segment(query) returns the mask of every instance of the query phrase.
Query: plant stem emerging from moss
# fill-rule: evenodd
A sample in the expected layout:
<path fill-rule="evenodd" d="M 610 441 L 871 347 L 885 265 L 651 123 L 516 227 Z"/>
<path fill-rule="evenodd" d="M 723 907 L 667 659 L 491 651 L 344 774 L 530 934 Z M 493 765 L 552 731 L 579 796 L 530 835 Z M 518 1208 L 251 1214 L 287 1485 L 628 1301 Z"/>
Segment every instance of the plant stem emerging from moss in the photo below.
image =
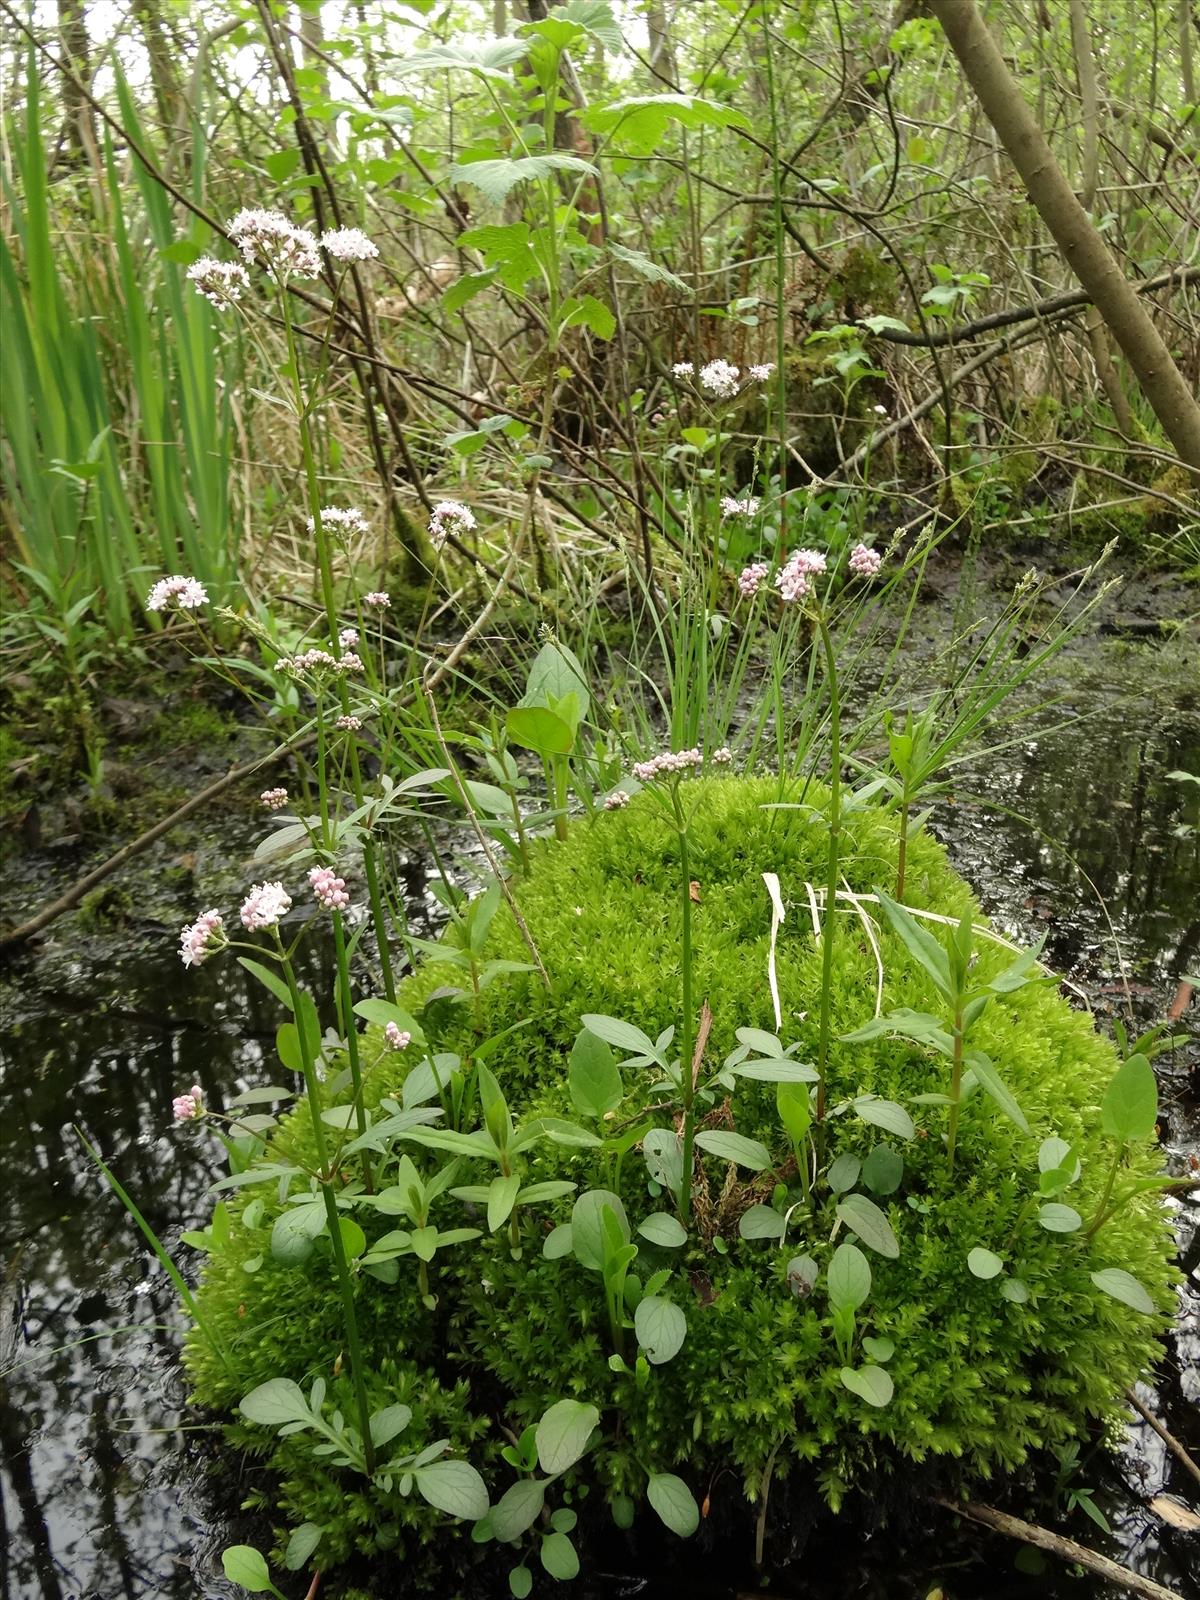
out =
<path fill-rule="evenodd" d="M 695 1073 L 693 1067 L 692 899 L 687 822 L 679 796 L 679 783 L 676 779 L 671 786 L 671 798 L 679 841 L 682 894 L 682 1018 L 680 1066 L 683 1113 L 682 1165 L 678 1203 L 680 1219 L 685 1228 L 690 1225 L 695 1131 L 694 1110 Z"/>
<path fill-rule="evenodd" d="M 818 612 L 817 623 L 824 655 L 830 695 L 830 741 L 829 832 L 824 921 L 822 931 L 822 966 L 819 1034 L 816 1121 L 822 1124 L 826 1107 L 826 1084 L 831 1022 L 833 957 L 836 938 L 836 901 L 839 867 L 840 837 L 840 703 L 836 656 L 827 621 L 823 612 Z"/>

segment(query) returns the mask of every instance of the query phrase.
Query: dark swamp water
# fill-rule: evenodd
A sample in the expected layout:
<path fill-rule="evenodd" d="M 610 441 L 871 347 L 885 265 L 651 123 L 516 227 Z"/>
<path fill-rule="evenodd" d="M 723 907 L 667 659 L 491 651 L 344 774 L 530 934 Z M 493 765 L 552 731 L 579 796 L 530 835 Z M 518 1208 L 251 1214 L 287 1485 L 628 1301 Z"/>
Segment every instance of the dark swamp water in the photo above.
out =
<path fill-rule="evenodd" d="M 249 817 L 190 848 L 191 884 L 180 892 L 161 888 L 180 851 L 166 845 L 132 877 L 152 907 L 117 933 L 85 932 L 69 917 L 0 969 L 3 1076 L 0 1166 L 5 1193 L 0 1324 L 0 1600 L 101 1600 L 233 1596 L 218 1561 L 225 1545 L 262 1533 L 239 1515 L 241 1463 L 232 1455 L 215 1462 L 211 1436 L 187 1410 L 175 1359 L 179 1325 L 169 1283 L 91 1166 L 74 1127 L 96 1143 L 167 1243 L 202 1217 L 215 1163 L 209 1139 L 171 1124 L 171 1097 L 197 1080 L 213 1103 L 272 1074 L 274 1005 L 228 960 L 185 974 L 176 954 L 178 926 L 200 906 L 229 901 L 243 884 L 261 820 Z M 1179 645 L 1112 639 L 1080 650 L 1063 679 L 1071 725 L 1046 737 L 1035 734 L 982 766 L 932 823 L 1002 931 L 1025 940 L 1047 932 L 1047 959 L 1101 1019 L 1117 1011 L 1147 1022 L 1164 1017 L 1183 973 L 1200 967 L 1200 789 L 1167 776 L 1176 769 L 1200 774 L 1200 684 Z M 963 1600 L 1116 1594 L 1053 1563 L 1035 1575 L 1014 1566 L 1018 1545 L 932 1513 L 921 1523 L 864 1538 L 818 1533 L 793 1567 L 774 1573 L 763 1594 L 800 1597 L 945 1595 Z M 1195 1507 L 1197 1484 L 1133 1414 L 1122 1454 L 1086 1453 L 1075 1482 L 1093 1489 L 1114 1530 L 1108 1538 L 1061 1497 L 1040 1503 L 1036 1517 L 1184 1595 L 1200 1595 L 1200 1542 L 1149 1509 L 1156 1495 Z M 1200 1201 L 1175 1205 L 1186 1286 L 1154 1387 L 1140 1397 L 1195 1454 L 1200 1453 Z M 727 1600 L 757 1587 L 741 1551 L 726 1570 L 702 1552 L 639 1551 L 609 1539 L 587 1599 L 683 1594 Z M 1160 1061 L 1161 1140 L 1170 1169 L 1182 1173 L 1200 1149 L 1200 1008 L 1195 1001 L 1178 1024 L 1189 1044 Z M 11 865 L 5 914 L 13 920 L 47 885 L 46 857 Z M 425 905 L 422 864 L 409 865 L 410 904 Z M 321 992 L 323 952 L 312 946 L 310 979 Z M 56 879 L 68 884 L 81 868 L 68 851 Z M 1018 1493 L 1003 1505 L 1025 1515 L 1033 1502 Z M 306 1586 L 294 1579 L 281 1586 L 299 1598 Z"/>

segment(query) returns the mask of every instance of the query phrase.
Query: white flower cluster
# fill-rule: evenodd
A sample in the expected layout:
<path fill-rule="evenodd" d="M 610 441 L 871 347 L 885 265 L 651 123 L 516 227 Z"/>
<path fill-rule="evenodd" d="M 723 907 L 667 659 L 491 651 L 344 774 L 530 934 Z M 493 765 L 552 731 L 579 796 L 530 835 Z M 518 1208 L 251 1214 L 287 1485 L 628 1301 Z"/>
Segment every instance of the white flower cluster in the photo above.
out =
<path fill-rule="evenodd" d="M 664 751 L 646 761 L 634 764 L 633 775 L 639 782 L 647 783 L 665 774 L 675 774 L 700 767 L 703 763 L 703 754 L 697 746 L 687 750 L 676 752 Z"/>
<path fill-rule="evenodd" d="M 243 265 L 237 262 L 225 262 L 213 257 L 205 256 L 194 262 L 187 270 L 187 278 L 199 292 L 215 306 L 223 307 L 239 300 L 244 290 L 249 289 L 250 279 Z"/>
<path fill-rule="evenodd" d="M 253 208 L 240 210 L 229 224 L 229 234 L 247 262 L 260 264 L 282 282 L 292 278 L 313 280 L 321 275 L 321 261 L 317 241 L 312 234 L 295 226 L 279 210 Z"/>
<path fill-rule="evenodd" d="M 461 537 L 476 528 L 477 521 L 472 511 L 464 504 L 451 500 L 437 502 L 433 510 L 428 527 L 431 542 L 436 550 L 441 550 L 449 536 Z"/>
<path fill-rule="evenodd" d="M 284 914 L 291 908 L 292 900 L 280 881 L 272 881 L 254 886 L 240 908 L 240 916 L 243 926 L 250 932 L 261 931 L 276 926 Z"/>
<path fill-rule="evenodd" d="M 324 232 L 320 237 L 319 244 L 334 259 L 347 262 L 355 262 L 378 258 L 379 250 L 362 230 L 355 228 L 340 228 Z"/>
<path fill-rule="evenodd" d="M 146 608 L 150 611 L 160 611 L 172 608 L 183 610 L 197 609 L 208 602 L 208 595 L 204 586 L 194 578 L 179 574 L 158 580 L 147 595 Z"/>
<path fill-rule="evenodd" d="M 329 532 L 344 543 L 354 536 L 364 535 L 369 532 L 370 524 L 362 511 L 354 507 L 342 508 L 327 506 L 320 509 L 321 530 Z M 308 533 L 315 535 L 316 527 L 314 518 L 310 516 L 307 520 Z"/>
<path fill-rule="evenodd" d="M 757 515 L 760 505 L 760 501 L 757 497 L 749 496 L 742 498 L 730 496 L 723 496 L 720 502 L 722 520 L 737 519 L 750 519 Z"/>
<path fill-rule="evenodd" d="M 700 367 L 698 377 L 700 385 L 707 393 L 719 399 L 729 399 L 737 395 L 741 386 L 741 368 L 721 358 L 716 358 Z M 746 376 L 748 382 L 763 383 L 768 381 L 775 369 L 775 363 L 749 365 Z M 672 364 L 672 375 L 680 380 L 695 378 L 697 374 L 695 364 L 689 361 L 682 361 Z"/>

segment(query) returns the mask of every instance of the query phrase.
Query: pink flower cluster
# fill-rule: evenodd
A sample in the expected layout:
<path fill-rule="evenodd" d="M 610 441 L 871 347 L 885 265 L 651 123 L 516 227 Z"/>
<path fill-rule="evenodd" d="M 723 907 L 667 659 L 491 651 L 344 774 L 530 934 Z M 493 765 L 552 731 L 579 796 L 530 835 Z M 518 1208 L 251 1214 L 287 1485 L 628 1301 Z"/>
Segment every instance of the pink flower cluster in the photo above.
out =
<path fill-rule="evenodd" d="M 639 782 L 648 783 L 665 774 L 674 774 L 701 767 L 703 760 L 703 754 L 697 746 L 687 750 L 676 752 L 664 751 L 647 761 L 636 763 L 633 768 L 633 775 Z"/>
<path fill-rule="evenodd" d="M 882 554 L 860 542 L 853 547 L 848 560 L 849 571 L 858 577 L 873 577 L 877 575 L 882 565 Z"/>
<path fill-rule="evenodd" d="M 350 897 L 346 889 L 345 880 L 331 867 L 315 867 L 310 870 L 308 877 L 314 896 L 322 908 L 328 910 L 343 910 L 350 904 Z"/>
<path fill-rule="evenodd" d="M 448 537 L 453 536 L 460 537 L 476 528 L 478 522 L 472 511 L 464 504 L 449 499 L 435 504 L 428 527 L 431 542 L 436 550 L 442 549 Z"/>
<path fill-rule="evenodd" d="M 362 720 L 359 716 L 351 714 L 338 716 L 335 724 L 336 728 L 342 731 L 358 732 L 363 726 Z"/>
<path fill-rule="evenodd" d="M 372 608 L 382 610 L 390 607 L 390 595 L 383 591 L 371 591 L 363 595 L 363 604 Z"/>
<path fill-rule="evenodd" d="M 364 672 L 364 663 L 356 653 L 347 651 L 337 658 L 324 649 L 313 648 L 290 658 L 282 658 L 278 664 L 283 669 L 295 673 L 315 673 L 326 671 L 344 674 Z"/>
<path fill-rule="evenodd" d="M 269 811 L 279 811 L 288 803 L 289 795 L 287 788 L 281 786 L 264 790 L 260 796 L 260 803 Z"/>
<path fill-rule="evenodd" d="M 240 908 L 240 917 L 243 925 L 249 932 L 256 932 L 275 927 L 286 912 L 291 908 L 292 900 L 280 881 L 270 881 L 254 886 Z"/>
<path fill-rule="evenodd" d="M 198 967 L 212 954 L 228 943 L 224 933 L 224 924 L 222 914 L 214 908 L 202 913 L 195 922 L 184 927 L 180 935 L 180 956 L 185 967 Z"/>
<path fill-rule="evenodd" d="M 189 1090 L 173 1099 L 173 1114 L 176 1121 L 197 1119 L 204 1114 L 203 1099 L 203 1091 L 200 1085 L 194 1083 Z"/>
<path fill-rule="evenodd" d="M 350 537 L 364 535 L 369 532 L 370 524 L 362 511 L 356 508 L 341 508 L 329 506 L 320 508 L 320 518 L 322 529 L 328 531 L 341 541 L 346 542 Z M 306 522 L 310 534 L 315 534 L 316 528 L 315 520 L 311 515 Z"/>
<path fill-rule="evenodd" d="M 740 574 L 738 580 L 738 586 L 741 594 L 745 597 L 753 597 L 758 591 L 769 572 L 769 565 L 764 562 L 755 562 L 745 567 Z"/>
<path fill-rule="evenodd" d="M 749 496 L 742 498 L 730 496 L 721 497 L 720 506 L 722 520 L 727 520 L 733 518 L 741 518 L 750 519 L 757 515 L 761 501 L 757 497 Z"/>
<path fill-rule="evenodd" d="M 810 549 L 802 549 L 793 553 L 783 568 L 777 573 L 775 581 L 783 601 L 791 603 L 802 599 L 812 590 L 812 578 L 826 571 L 826 557 L 820 552 Z"/>
<path fill-rule="evenodd" d="M 711 761 L 716 765 L 729 765 L 732 761 L 733 757 L 731 749 L 727 746 L 722 746 L 715 750 L 711 756 Z"/>
<path fill-rule="evenodd" d="M 340 228 L 324 232 L 319 239 L 320 246 L 332 257 L 340 261 L 353 262 L 374 259 L 379 256 L 378 248 L 361 229 L 353 228 Z"/>
<path fill-rule="evenodd" d="M 338 635 L 338 642 L 343 651 L 352 650 L 357 647 L 360 641 L 358 630 L 352 627 L 348 627 L 341 630 Z"/>
<path fill-rule="evenodd" d="M 604 809 L 610 811 L 621 809 L 628 805 L 630 797 L 628 792 L 621 790 L 615 790 L 605 797 L 603 804 Z"/>
<path fill-rule="evenodd" d="M 405 1049 L 411 1041 L 411 1035 L 409 1031 L 401 1029 L 395 1021 L 390 1021 L 385 1025 L 384 1034 L 389 1048 L 399 1051 Z"/>
<path fill-rule="evenodd" d="M 243 291 L 249 288 L 250 280 L 245 268 L 238 262 L 224 262 L 216 258 L 205 256 L 194 262 L 187 270 L 187 278 L 199 292 L 215 306 L 222 308 L 239 300 Z"/>
<path fill-rule="evenodd" d="M 279 210 L 252 208 L 239 211 L 229 224 L 229 234 L 247 262 L 261 264 L 282 282 L 290 278 L 315 279 L 322 273 L 317 240 L 310 233 L 295 226 Z"/>
<path fill-rule="evenodd" d="M 146 602 L 146 609 L 150 611 L 161 611 L 173 607 L 180 610 L 196 609 L 208 603 L 208 595 L 204 586 L 195 578 L 182 575 L 174 575 L 157 581 L 150 590 Z"/>

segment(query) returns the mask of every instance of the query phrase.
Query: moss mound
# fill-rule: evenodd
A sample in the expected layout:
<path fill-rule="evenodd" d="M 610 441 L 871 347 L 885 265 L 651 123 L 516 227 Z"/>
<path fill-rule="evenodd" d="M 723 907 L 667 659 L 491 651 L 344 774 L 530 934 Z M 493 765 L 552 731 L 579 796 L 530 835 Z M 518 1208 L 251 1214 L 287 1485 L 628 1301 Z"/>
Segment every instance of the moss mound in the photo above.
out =
<path fill-rule="evenodd" d="M 539 1142 L 525 1156 L 524 1183 L 560 1180 L 619 1192 L 640 1250 L 633 1273 L 672 1272 L 660 1294 L 685 1313 L 687 1335 L 673 1359 L 637 1372 L 635 1341 L 615 1365 L 601 1277 L 570 1255 L 548 1260 L 541 1245 L 571 1214 L 573 1195 L 520 1211 L 521 1255 L 448 1193 L 435 1204 L 439 1227 L 480 1226 L 481 1238 L 439 1252 L 429 1270 L 436 1309 L 423 1306 L 411 1256 L 392 1285 L 359 1276 L 358 1300 L 376 1405 L 402 1400 L 415 1411 L 405 1447 L 448 1436 L 486 1475 L 494 1503 L 513 1479 L 499 1449 L 565 1396 L 599 1407 L 601 1438 L 567 1479 L 567 1494 L 616 1506 L 645 1500 L 648 1472 L 677 1472 L 702 1496 L 754 1501 L 765 1478 L 806 1475 L 835 1507 L 849 1490 L 923 1463 L 963 1482 L 1005 1471 L 1117 1414 L 1123 1389 L 1154 1361 L 1173 1280 L 1169 1227 L 1153 1193 L 1142 1195 L 1096 1233 L 1054 1234 L 1038 1223 L 1039 1141 L 1055 1135 L 1074 1148 L 1082 1170 L 1066 1198 L 1086 1221 L 1097 1211 L 1111 1157 L 1100 1130 L 1100 1102 L 1118 1061 L 1113 1050 L 1050 984 L 1034 983 L 987 1006 L 974 1040 L 999 1067 L 1030 1123 L 1026 1135 L 978 1092 L 964 1103 L 953 1173 L 945 1153 L 946 1108 L 913 1097 L 947 1091 L 947 1064 L 906 1040 L 834 1041 L 828 1070 L 832 1105 L 873 1094 L 907 1106 L 917 1127 L 908 1140 L 846 1112 L 831 1118 L 825 1155 L 866 1158 L 880 1145 L 904 1160 L 899 1183 L 873 1192 L 900 1246 L 896 1259 L 868 1250 L 873 1284 L 857 1318 L 854 1364 L 867 1336 L 895 1386 L 890 1402 L 875 1406 L 845 1385 L 825 1287 L 839 1196 L 824 1187 L 792 1216 L 785 1242 L 739 1236 L 748 1207 L 801 1198 L 771 1083 L 745 1081 L 707 1107 L 707 1125 L 763 1142 L 776 1169 L 759 1175 L 699 1151 L 695 1222 L 684 1249 L 665 1249 L 636 1234 L 638 1221 L 670 1208 L 635 1149 L 616 1164 L 608 1152 Z M 488 1058 L 518 1125 L 543 1116 L 583 1121 L 567 1090 L 567 1061 L 585 1012 L 631 1021 L 652 1037 L 680 1022 L 680 866 L 677 836 L 646 794 L 625 808 L 578 826 L 567 843 L 539 845 L 530 876 L 514 890 L 551 982 L 526 972 L 497 978 L 471 1007 L 438 996 L 463 973 L 434 959 L 406 982 L 401 998 L 438 1051 L 468 1054 L 479 1040 L 513 1029 Z M 771 913 L 762 873 L 777 872 L 789 909 L 776 954 L 785 1043 L 798 1042 L 798 1060 L 816 1059 L 821 957 L 806 885 L 822 881 L 827 840 L 824 791 L 813 785 L 786 810 L 778 781 L 724 778 L 690 782 L 696 992 L 714 1016 L 706 1060 L 716 1066 L 734 1046 L 737 1027 L 775 1028 L 767 975 Z M 226 1410 L 268 1377 L 330 1378 L 343 1345 L 330 1256 L 320 1248 L 300 1266 L 275 1261 L 264 1246 L 281 1201 L 273 1185 L 230 1200 L 231 1236 L 206 1269 L 199 1306 L 231 1346 L 232 1372 L 194 1332 L 187 1355 L 198 1400 Z M 326 1527 L 320 1562 L 434 1538 L 454 1526 L 424 1504 L 322 1466 L 303 1445 L 238 1423 L 234 1437 L 274 1459 L 285 1514 Z M 932 982 L 886 925 L 873 940 L 851 907 L 841 921 L 834 972 L 833 1034 L 850 1033 L 875 1014 L 881 959 L 884 1006 L 939 1011 Z M 857 894 L 895 880 L 895 820 L 868 807 L 846 819 L 843 875 Z M 957 917 L 974 903 L 938 845 L 920 837 L 910 845 L 906 902 Z M 652 1068 L 628 1068 L 613 1128 L 669 1124 Z M 1111 1266 L 1136 1272 L 1163 1315 L 1145 1315 L 1099 1291 L 1091 1274 Z M 369 1075 L 369 1102 L 400 1095 L 420 1053 L 380 1053 Z M 494 920 L 487 957 L 529 958 L 505 909 Z M 274 1155 L 307 1148 L 311 1132 L 303 1104 L 274 1136 Z M 1012 951 L 979 936 L 976 971 L 983 979 L 1009 964 Z M 975 1247 L 1002 1255 L 1006 1273 L 985 1282 L 967 1267 Z M 398 1225 L 361 1204 L 352 1212 L 371 1241 Z M 405 1149 L 428 1176 L 450 1157 L 409 1144 Z M 495 1169 L 464 1160 L 457 1184 L 488 1183 Z M 1152 1149 L 1130 1149 L 1134 1177 L 1157 1170 Z M 822 1271 L 812 1288 L 788 1264 L 808 1254 Z M 331 1388 L 348 1415 L 351 1399 L 344 1375 Z"/>

